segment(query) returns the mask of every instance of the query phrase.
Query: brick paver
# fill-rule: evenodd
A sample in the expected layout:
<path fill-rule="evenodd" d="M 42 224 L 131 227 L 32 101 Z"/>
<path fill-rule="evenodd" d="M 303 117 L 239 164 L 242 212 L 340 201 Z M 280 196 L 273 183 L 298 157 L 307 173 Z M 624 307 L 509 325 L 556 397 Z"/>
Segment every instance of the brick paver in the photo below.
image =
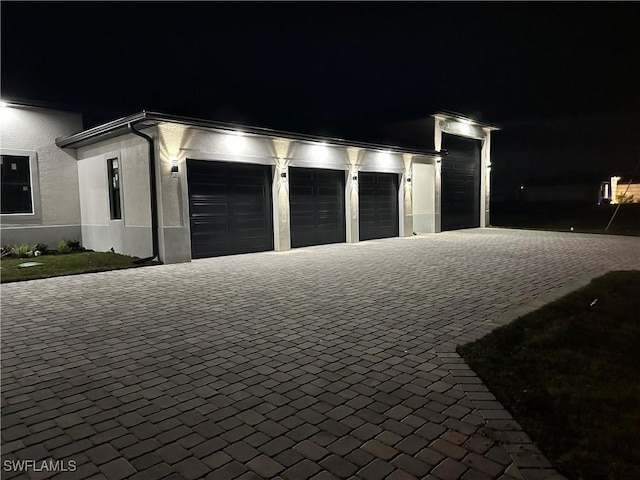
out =
<path fill-rule="evenodd" d="M 549 478 L 556 474 L 522 429 L 455 352 L 456 345 L 471 341 L 612 269 L 640 269 L 640 248 L 637 238 L 492 229 L 480 229 L 401 239 L 394 239 L 200 260 L 186 264 L 108 272 L 2 285 L 2 460 L 76 460 L 79 471 L 59 474 L 53 478 L 288 478 L 526 478 Z M 6 478 L 20 477 L 7 471 Z"/>

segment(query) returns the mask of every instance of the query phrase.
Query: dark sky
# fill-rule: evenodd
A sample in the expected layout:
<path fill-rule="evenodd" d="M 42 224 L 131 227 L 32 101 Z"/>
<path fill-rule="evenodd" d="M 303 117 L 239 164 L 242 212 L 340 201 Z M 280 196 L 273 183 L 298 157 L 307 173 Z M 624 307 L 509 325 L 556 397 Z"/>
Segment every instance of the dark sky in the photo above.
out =
<path fill-rule="evenodd" d="M 494 178 L 497 190 L 507 191 L 530 177 L 570 172 L 630 173 L 640 156 L 640 3 L 618 3 L 487 3 L 357 2 L 351 3 L 151 2 L 69 3 L 2 2 L 2 95 L 63 104 L 85 113 L 85 127 L 144 109 L 311 133 L 328 132 L 349 119 L 389 112 L 389 118 L 441 109 L 455 110 L 504 127 L 493 139 Z"/>

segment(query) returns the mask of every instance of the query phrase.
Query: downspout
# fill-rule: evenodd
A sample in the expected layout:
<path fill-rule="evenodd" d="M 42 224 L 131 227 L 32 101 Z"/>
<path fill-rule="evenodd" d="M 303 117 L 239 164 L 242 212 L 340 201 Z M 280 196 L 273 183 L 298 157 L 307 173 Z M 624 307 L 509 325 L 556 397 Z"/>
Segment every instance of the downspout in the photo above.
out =
<path fill-rule="evenodd" d="M 127 125 L 129 132 L 146 140 L 149 146 L 149 158 L 150 188 L 151 223 L 152 233 L 152 256 L 147 258 L 141 259 L 136 262 L 141 263 L 157 258 L 159 260 L 158 208 L 156 180 L 155 151 L 154 141 L 152 137 L 142 133 L 134 128 L 135 122 L 129 122 Z"/>

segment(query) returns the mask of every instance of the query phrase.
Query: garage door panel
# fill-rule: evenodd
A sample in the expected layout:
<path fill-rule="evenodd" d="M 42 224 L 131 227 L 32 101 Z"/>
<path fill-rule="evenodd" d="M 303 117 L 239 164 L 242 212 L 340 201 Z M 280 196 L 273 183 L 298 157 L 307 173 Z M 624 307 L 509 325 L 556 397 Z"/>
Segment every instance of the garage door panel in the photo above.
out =
<path fill-rule="evenodd" d="M 270 189 L 271 168 L 267 166 L 246 164 L 193 160 L 188 159 L 187 163 L 188 173 L 192 257 L 196 258 L 270 250 L 273 248 L 272 212 Z"/>
<path fill-rule="evenodd" d="M 359 172 L 359 226 L 360 240 L 394 237 L 399 235 L 399 227 L 398 216 L 399 212 L 398 199 L 398 175 L 385 173 Z"/>
<path fill-rule="evenodd" d="M 215 196 L 225 196 L 228 194 L 228 190 L 227 185 L 215 184 L 214 183 L 208 184 L 199 182 L 190 185 L 190 192 L 192 196 L 196 197 L 201 195 L 202 196 L 210 197 Z"/>
<path fill-rule="evenodd" d="M 205 216 L 212 216 L 221 215 L 226 216 L 228 213 L 228 204 L 218 201 L 213 201 L 206 199 L 201 200 L 194 200 L 192 207 L 192 217 Z"/>
<path fill-rule="evenodd" d="M 192 222 L 192 235 L 198 238 L 199 241 L 213 241 L 226 240 L 229 233 L 227 225 L 216 225 L 209 222 L 198 223 Z"/>
<path fill-rule="evenodd" d="M 289 172 L 290 193 L 291 239 L 292 247 L 298 247 L 341 242 L 345 242 L 344 191 L 344 171 L 302 168 L 292 167 Z"/>

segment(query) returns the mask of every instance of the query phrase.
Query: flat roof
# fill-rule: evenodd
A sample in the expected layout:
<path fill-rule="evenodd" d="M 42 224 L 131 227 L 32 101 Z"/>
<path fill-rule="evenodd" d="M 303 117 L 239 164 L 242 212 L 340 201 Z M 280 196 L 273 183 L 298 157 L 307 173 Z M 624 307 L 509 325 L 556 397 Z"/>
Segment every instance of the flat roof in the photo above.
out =
<path fill-rule="evenodd" d="M 224 132 L 236 132 L 241 131 L 245 134 L 266 137 L 290 139 L 306 142 L 323 142 L 334 146 L 357 147 L 374 150 L 388 151 L 392 153 L 406 153 L 430 156 L 441 156 L 446 155 L 446 151 L 441 151 L 409 148 L 397 145 L 391 145 L 354 141 L 338 138 L 317 136 L 277 130 L 267 128 L 227 123 L 188 117 L 171 115 L 155 112 L 142 111 L 138 113 L 96 126 L 78 133 L 56 139 L 56 145 L 61 148 L 78 148 L 129 133 L 129 125 L 136 125 L 143 128 L 155 126 L 161 123 L 173 123 L 195 127 L 199 127 Z"/>

